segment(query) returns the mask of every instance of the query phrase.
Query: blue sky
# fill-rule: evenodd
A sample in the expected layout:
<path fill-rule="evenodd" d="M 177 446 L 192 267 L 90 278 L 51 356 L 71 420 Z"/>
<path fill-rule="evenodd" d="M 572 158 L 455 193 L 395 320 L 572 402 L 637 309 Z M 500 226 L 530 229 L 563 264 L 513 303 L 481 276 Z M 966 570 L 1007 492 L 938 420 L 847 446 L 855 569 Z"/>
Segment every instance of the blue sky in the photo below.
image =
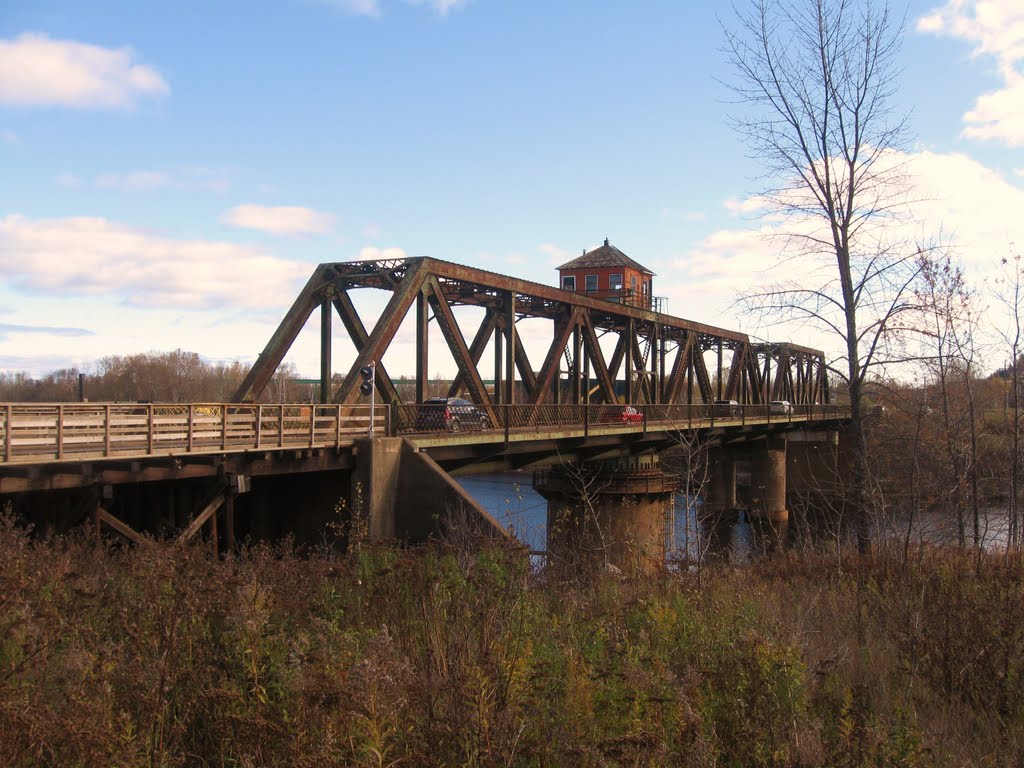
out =
<path fill-rule="evenodd" d="M 42 372 L 59 366 L 86 366 L 103 355 L 183 347 L 213 359 L 254 359 L 315 263 L 387 255 L 429 255 L 554 284 L 554 265 L 606 238 L 658 273 L 655 293 L 667 296 L 672 314 L 769 336 L 730 305 L 737 290 L 772 276 L 763 270 L 774 261 L 764 223 L 747 215 L 760 171 L 724 122 L 731 109 L 720 19 L 728 5 L 667 0 L 628 3 L 524 0 L 280 0 L 207 2 L 6 0 L 0 17 L 0 369 Z M 899 107 L 910 111 L 915 141 L 906 154 L 922 193 L 917 228 L 950 232 L 970 273 L 980 280 L 1024 238 L 1024 13 L 1017 0 L 923 0 L 908 4 Z M 289 358 L 303 374 L 317 371 L 315 341 L 305 336 Z M 388 362 L 396 375 L 412 368 L 401 344 Z M 352 355 L 339 346 L 335 366 L 345 371 Z"/>

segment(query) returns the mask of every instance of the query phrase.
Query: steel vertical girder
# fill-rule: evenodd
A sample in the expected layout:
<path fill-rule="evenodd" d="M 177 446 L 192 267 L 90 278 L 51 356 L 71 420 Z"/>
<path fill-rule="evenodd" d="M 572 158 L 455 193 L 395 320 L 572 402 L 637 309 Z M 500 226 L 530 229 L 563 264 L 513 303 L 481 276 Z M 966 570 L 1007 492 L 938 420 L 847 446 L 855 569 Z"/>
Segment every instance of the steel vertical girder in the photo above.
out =
<path fill-rule="evenodd" d="M 755 344 L 744 334 L 466 266 L 424 257 L 407 259 L 319 264 L 232 399 L 237 402 L 258 400 L 314 309 L 333 304 L 357 352 L 348 375 L 331 399 L 348 404 L 358 401 L 358 369 L 372 361 L 377 362 L 377 388 L 383 402 L 400 403 L 398 391 L 380 362 L 409 311 L 415 307 L 417 322 L 417 378 L 426 377 L 428 321 L 436 321 L 459 371 L 449 390 L 450 397 L 463 392 L 493 416 L 493 401 L 511 402 L 516 396 L 515 374 L 527 403 L 540 404 L 555 399 L 563 357 L 576 381 L 587 371 L 585 386 L 569 387 L 577 401 L 681 404 L 691 401 L 709 403 L 718 396 L 754 404 L 782 398 L 798 404 L 829 403 L 830 395 L 823 352 L 794 344 Z M 546 318 L 553 322 L 550 344 L 539 369 L 534 371 L 515 325 L 525 318 Z M 388 305 L 369 333 L 354 307 L 348 292 L 362 287 L 392 291 Z M 478 366 L 488 342 L 501 335 L 502 391 L 494 399 L 484 386 Z M 469 344 L 452 311 L 458 306 L 482 306 L 486 313 Z M 330 368 L 331 323 L 321 318 L 321 379 L 326 379 Z M 613 333 L 617 340 L 611 357 L 605 358 L 600 338 Z M 417 382 L 416 399 L 425 397 L 425 382 Z M 710 371 L 704 353 L 716 356 Z"/>

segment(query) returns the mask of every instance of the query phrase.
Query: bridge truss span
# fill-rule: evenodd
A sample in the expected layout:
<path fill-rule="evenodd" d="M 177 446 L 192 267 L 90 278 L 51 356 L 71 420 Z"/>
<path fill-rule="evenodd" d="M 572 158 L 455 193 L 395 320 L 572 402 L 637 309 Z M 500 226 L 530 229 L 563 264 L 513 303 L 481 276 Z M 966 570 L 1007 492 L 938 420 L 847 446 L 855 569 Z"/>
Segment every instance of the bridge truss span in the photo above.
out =
<path fill-rule="evenodd" d="M 352 406 L 360 400 L 360 370 L 374 362 L 379 400 L 390 405 L 424 402 L 428 398 L 429 323 L 435 323 L 458 369 L 447 396 L 464 396 L 480 408 L 492 425 L 499 422 L 495 406 L 517 404 L 537 406 L 566 404 L 711 405 L 717 400 L 736 401 L 742 405 L 763 405 L 779 399 L 798 405 L 829 404 L 831 397 L 823 353 L 794 343 L 754 343 L 745 334 L 546 285 L 429 257 L 320 264 L 312 275 L 232 399 L 236 402 L 253 402 L 260 398 L 296 338 L 316 309 L 320 309 L 321 401 Z M 403 396 L 381 360 L 411 312 L 415 319 L 415 393 Z M 357 352 L 346 376 L 337 387 L 332 380 L 332 334 L 336 315 Z M 356 309 L 351 292 L 370 288 L 392 294 L 380 317 L 369 327 Z M 550 321 L 543 357 L 531 360 L 520 331 L 523 320 Z M 462 307 L 481 307 L 484 315 L 475 329 L 463 329 L 454 311 Z M 480 363 L 488 346 L 494 354 L 493 383 L 487 385 Z"/>

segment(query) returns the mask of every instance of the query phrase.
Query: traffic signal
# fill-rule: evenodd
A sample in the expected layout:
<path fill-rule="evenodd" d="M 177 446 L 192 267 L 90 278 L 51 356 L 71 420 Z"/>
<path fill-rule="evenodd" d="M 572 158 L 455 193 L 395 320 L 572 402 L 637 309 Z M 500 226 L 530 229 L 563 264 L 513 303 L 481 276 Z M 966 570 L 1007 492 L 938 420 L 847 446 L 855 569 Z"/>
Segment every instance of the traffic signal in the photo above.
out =
<path fill-rule="evenodd" d="M 375 382 L 375 364 L 371 363 L 361 368 L 359 372 L 363 380 L 360 386 L 360 391 L 362 395 L 369 396 L 373 394 Z"/>

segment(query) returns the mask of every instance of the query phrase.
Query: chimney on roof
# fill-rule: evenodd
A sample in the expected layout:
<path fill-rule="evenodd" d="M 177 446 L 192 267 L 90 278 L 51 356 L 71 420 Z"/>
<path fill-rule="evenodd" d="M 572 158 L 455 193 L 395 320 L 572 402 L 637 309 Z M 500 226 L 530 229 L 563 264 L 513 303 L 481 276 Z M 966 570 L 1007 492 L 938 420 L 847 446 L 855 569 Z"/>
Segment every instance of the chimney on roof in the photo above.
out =
<path fill-rule="evenodd" d="M 604 240 L 604 246 L 609 246 L 609 239 L 606 237 Z"/>

